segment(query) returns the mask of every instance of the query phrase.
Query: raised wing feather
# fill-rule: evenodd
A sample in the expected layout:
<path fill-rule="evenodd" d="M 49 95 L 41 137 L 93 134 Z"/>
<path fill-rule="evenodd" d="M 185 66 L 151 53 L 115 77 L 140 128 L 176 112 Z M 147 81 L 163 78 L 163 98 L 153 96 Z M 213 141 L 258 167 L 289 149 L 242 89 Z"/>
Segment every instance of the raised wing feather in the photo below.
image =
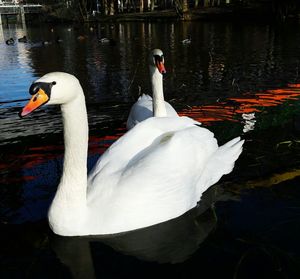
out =
<path fill-rule="evenodd" d="M 143 94 L 144 95 L 140 96 L 136 103 L 135 102 L 131 109 L 127 120 L 127 129 L 131 129 L 132 128 L 137 124 L 151 117 L 153 117 L 153 106 L 152 99 L 149 95 Z M 167 112 L 167 116 L 170 117 L 178 116 L 178 115 L 174 108 L 167 102 L 165 102 L 165 104 Z"/>

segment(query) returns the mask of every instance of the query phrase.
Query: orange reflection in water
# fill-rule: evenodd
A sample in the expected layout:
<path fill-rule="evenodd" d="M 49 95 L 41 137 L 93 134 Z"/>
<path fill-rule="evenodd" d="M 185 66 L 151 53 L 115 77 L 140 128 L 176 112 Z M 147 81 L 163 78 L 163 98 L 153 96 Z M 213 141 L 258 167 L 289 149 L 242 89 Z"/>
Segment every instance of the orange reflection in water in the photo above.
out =
<path fill-rule="evenodd" d="M 288 100 L 294 100 L 299 98 L 300 94 L 300 84 L 289 84 L 287 88 L 283 88 L 259 92 L 255 94 L 245 94 L 245 97 L 237 98 L 230 98 L 223 102 L 219 102 L 213 105 L 197 106 L 193 106 L 189 109 L 186 109 L 178 113 L 182 116 L 188 116 L 206 125 L 214 122 L 227 120 L 230 121 L 239 121 L 235 116 L 239 114 L 246 114 L 256 112 L 260 112 L 263 107 L 270 107 L 279 105 Z M 31 147 L 21 154 L 14 153 L 10 154 L 6 154 L 5 163 L 0 163 L 0 173 L 6 173 L 8 169 L 12 174 L 21 172 L 25 169 L 31 169 L 38 165 L 50 160 L 61 159 L 63 155 L 63 151 L 64 147 L 61 145 L 49 145 L 47 146 L 41 146 Z M 125 125 L 117 130 L 115 130 L 115 134 L 102 136 L 91 136 L 89 139 L 89 155 L 101 154 L 116 140 L 126 132 Z M 25 175 L 20 177 L 6 176 L 8 175 L 0 177 L 0 183 L 7 184 L 28 181 L 35 179 L 36 177 L 32 175 Z"/>
<path fill-rule="evenodd" d="M 105 151 L 109 146 L 126 132 L 125 125 L 124 127 L 120 129 L 119 128 L 117 133 L 113 135 L 106 135 L 102 137 L 94 136 L 90 136 L 89 141 L 89 155 L 101 154 L 105 152 Z"/>
<path fill-rule="evenodd" d="M 238 121 L 235 119 L 235 115 L 240 114 L 247 114 L 255 112 L 260 112 L 263 107 L 270 107 L 279 105 L 288 100 L 297 100 L 300 95 L 300 84 L 288 84 L 288 88 L 282 88 L 271 90 L 262 91 L 255 94 L 251 93 L 245 94 L 245 97 L 235 98 L 229 98 L 223 102 L 219 102 L 214 105 L 198 106 L 194 106 L 179 113 L 182 116 L 188 116 L 202 123 L 209 124 L 212 122 L 228 120 L 229 121 Z"/>
<path fill-rule="evenodd" d="M 7 174 L 7 171 L 13 175 L 8 175 L 0 176 L 0 185 L 8 185 L 16 183 L 21 183 L 33 180 L 38 178 L 36 174 L 32 175 L 22 175 L 23 171 L 28 170 L 34 169 L 38 165 L 45 163 L 51 160 L 60 160 L 63 158 L 64 146 L 62 145 L 45 145 L 41 146 L 27 148 L 25 152 L 19 153 L 13 153 L 5 154 L 5 163 L 0 163 L 0 173 Z M 116 140 L 120 137 L 126 132 L 125 125 L 123 126 L 125 127 L 117 129 L 117 133 L 113 135 L 106 135 L 101 137 L 97 136 L 91 136 L 89 139 L 89 156 L 98 154 L 100 155 Z M 19 176 L 14 176 L 15 173 L 22 174 Z"/>

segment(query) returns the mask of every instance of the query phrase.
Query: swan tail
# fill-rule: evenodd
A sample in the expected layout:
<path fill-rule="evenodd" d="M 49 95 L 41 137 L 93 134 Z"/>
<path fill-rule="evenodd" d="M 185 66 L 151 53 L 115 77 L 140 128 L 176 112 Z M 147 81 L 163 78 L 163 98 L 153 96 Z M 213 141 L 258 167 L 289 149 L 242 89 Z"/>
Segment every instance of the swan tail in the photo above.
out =
<path fill-rule="evenodd" d="M 230 173 L 233 169 L 236 161 L 239 157 L 242 152 L 243 148 L 244 141 L 240 137 L 236 137 L 218 148 L 212 156 L 208 162 L 206 166 L 201 175 L 199 183 L 199 195 L 211 186 L 220 180 L 222 176 Z"/>

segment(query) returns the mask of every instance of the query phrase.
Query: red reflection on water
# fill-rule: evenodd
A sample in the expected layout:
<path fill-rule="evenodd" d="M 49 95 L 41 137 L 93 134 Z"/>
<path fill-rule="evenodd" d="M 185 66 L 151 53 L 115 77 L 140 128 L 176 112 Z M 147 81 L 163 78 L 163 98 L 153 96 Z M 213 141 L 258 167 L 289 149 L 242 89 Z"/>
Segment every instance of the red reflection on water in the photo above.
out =
<path fill-rule="evenodd" d="M 35 176 L 23 176 L 21 172 L 27 169 L 28 170 L 32 169 L 36 166 L 44 163 L 51 160 L 60 159 L 63 157 L 64 147 L 63 145 L 45 145 L 41 146 L 37 146 L 28 148 L 25 152 L 19 153 L 14 152 L 13 150 L 9 153 L 5 155 L 5 160 L 2 160 L 6 163 L 0 163 L 0 174 L 8 172 L 12 174 L 17 173 L 21 174 L 21 177 L 14 177 L 14 175 L 9 175 L 1 176 L 0 180 L 0 184 L 10 185 L 10 184 L 26 182 L 38 178 Z M 125 125 L 124 123 L 124 127 L 117 128 L 117 133 L 112 135 L 98 136 L 90 136 L 89 141 L 89 155 L 103 154 L 109 146 L 126 132 Z"/>
<path fill-rule="evenodd" d="M 260 112 L 263 107 L 269 107 L 276 106 L 288 100 L 296 100 L 300 95 L 300 84 L 288 84 L 288 88 L 282 88 L 271 90 L 262 91 L 255 94 L 245 94 L 245 97 L 235 98 L 229 98 L 225 101 L 211 105 L 199 106 L 193 106 L 180 112 L 179 115 L 184 116 L 188 116 L 206 125 L 215 122 L 227 120 L 230 121 L 239 121 L 236 116 L 246 113 Z M 32 175 L 26 176 L 22 176 L 22 170 L 27 169 L 31 169 L 38 165 L 50 160 L 63 158 L 64 145 L 48 145 L 46 146 L 37 146 L 28 148 L 24 153 L 13 152 L 5 154 L 0 167 L 0 173 L 5 175 L 0 177 L 0 183 L 7 184 L 17 183 L 33 180 L 37 177 Z M 89 141 L 89 155 L 101 154 L 115 141 L 126 132 L 125 123 L 122 127 L 115 129 L 115 134 L 102 136 L 90 136 Z M 21 177 L 14 177 L 14 173 L 19 173 Z"/>
<path fill-rule="evenodd" d="M 21 177 L 13 177 L 5 178 L 7 177 L 2 177 L 0 180 L 1 185 L 10 184 L 16 184 L 17 182 L 17 184 L 27 181 L 25 182 L 30 181 L 37 179 L 36 178 L 36 176 L 23 176 Z"/>
<path fill-rule="evenodd" d="M 300 84 L 288 84 L 287 86 L 291 88 L 300 88 Z"/>
<path fill-rule="evenodd" d="M 124 126 L 125 127 L 116 129 L 117 133 L 113 135 L 106 135 L 101 137 L 97 136 L 90 136 L 89 139 L 89 155 L 100 154 L 100 155 L 104 153 L 107 148 L 115 141 L 120 137 L 126 132 L 125 125 L 124 123 Z"/>
<path fill-rule="evenodd" d="M 238 121 L 235 116 L 239 114 L 246 114 L 256 112 L 260 112 L 263 107 L 270 107 L 279 105 L 288 100 L 296 100 L 300 95 L 300 84 L 288 84 L 288 88 L 281 88 L 272 90 L 268 90 L 260 92 L 253 94 L 244 94 L 248 96 L 237 98 L 228 98 L 225 102 L 220 102 L 214 105 L 198 106 L 194 106 L 179 113 L 182 116 L 188 116 L 202 123 L 209 124 L 212 122 L 228 120 L 229 121 Z"/>
<path fill-rule="evenodd" d="M 179 112 L 180 117 L 181 116 L 187 116 L 192 118 L 202 123 L 206 123 L 207 124 L 211 122 L 222 121 L 226 120 L 233 121 L 237 121 L 234 119 L 235 111 L 235 107 L 226 105 L 226 103 L 219 103 L 215 105 L 199 106 L 192 106 L 190 109 Z"/>

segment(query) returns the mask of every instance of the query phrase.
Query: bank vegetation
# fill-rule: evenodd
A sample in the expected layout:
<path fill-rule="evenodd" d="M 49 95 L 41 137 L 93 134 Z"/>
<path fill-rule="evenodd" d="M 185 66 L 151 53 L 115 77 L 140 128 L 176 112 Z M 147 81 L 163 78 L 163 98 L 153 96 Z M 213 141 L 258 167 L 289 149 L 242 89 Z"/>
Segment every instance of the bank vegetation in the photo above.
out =
<path fill-rule="evenodd" d="M 129 19 L 138 19 L 165 18 L 176 18 L 184 20 L 189 20 L 204 17 L 210 17 L 234 14 L 236 16 L 240 15 L 242 17 L 246 15 L 261 17 L 269 17 L 278 20 L 283 21 L 289 18 L 299 17 L 300 13 L 300 0 L 57 0 L 31 0 L 30 2 L 38 2 L 43 4 L 45 8 L 45 14 L 49 15 L 53 18 L 70 20 L 83 21 L 111 19 L 115 18 L 124 20 Z"/>

